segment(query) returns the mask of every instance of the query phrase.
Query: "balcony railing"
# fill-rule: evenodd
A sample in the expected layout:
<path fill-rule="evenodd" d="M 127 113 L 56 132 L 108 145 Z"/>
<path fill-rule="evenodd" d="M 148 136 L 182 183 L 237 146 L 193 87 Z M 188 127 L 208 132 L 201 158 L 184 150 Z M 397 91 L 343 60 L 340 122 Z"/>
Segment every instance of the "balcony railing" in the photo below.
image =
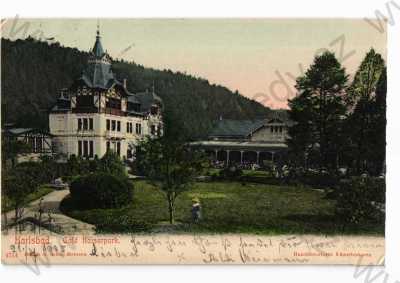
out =
<path fill-rule="evenodd" d="M 72 112 L 75 113 L 96 113 L 98 112 L 98 108 L 97 108 L 93 106 L 89 107 L 79 107 L 72 109 Z"/>
<path fill-rule="evenodd" d="M 104 108 L 103 113 L 113 115 L 121 116 L 125 116 L 126 114 L 122 110 L 113 108 Z"/>

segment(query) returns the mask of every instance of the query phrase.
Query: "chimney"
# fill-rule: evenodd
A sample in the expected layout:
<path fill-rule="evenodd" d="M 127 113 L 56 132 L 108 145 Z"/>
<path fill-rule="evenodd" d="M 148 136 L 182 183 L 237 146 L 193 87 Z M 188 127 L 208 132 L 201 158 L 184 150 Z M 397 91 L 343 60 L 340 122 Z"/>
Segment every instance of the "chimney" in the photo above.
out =
<path fill-rule="evenodd" d="M 127 84 L 127 79 L 125 79 L 127 78 L 123 79 L 123 86 L 126 90 Z"/>

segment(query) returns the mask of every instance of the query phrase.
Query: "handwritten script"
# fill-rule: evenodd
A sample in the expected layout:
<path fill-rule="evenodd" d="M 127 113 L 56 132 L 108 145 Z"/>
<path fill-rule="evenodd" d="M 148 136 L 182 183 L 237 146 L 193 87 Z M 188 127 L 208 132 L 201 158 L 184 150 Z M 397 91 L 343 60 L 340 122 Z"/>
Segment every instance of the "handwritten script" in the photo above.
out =
<path fill-rule="evenodd" d="M 336 236 L 331 237 L 315 236 L 301 236 L 297 235 L 287 236 L 224 235 L 167 235 L 163 234 L 147 235 L 46 235 L 9 235 L 3 235 L 2 246 L 2 262 L 12 264 L 108 264 L 231 264 L 357 264 L 359 257 L 364 257 L 366 264 L 377 264 L 384 254 L 384 237 L 374 237 Z"/>

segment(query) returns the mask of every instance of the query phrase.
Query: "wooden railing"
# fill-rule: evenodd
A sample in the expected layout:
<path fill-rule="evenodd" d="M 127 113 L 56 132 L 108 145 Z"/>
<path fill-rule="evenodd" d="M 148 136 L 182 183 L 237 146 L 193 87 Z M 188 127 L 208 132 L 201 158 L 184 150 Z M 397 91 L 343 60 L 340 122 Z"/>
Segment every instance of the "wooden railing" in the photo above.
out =
<path fill-rule="evenodd" d="M 122 110 L 113 108 L 104 108 L 103 113 L 108 114 L 120 116 L 125 116 L 126 114 Z"/>

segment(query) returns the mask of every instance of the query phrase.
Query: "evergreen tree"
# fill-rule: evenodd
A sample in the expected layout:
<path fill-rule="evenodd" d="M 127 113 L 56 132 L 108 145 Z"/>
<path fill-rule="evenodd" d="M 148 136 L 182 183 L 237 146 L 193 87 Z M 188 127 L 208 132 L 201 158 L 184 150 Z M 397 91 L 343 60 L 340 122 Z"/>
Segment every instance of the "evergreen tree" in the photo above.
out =
<path fill-rule="evenodd" d="M 303 76 L 299 77 L 296 81 L 296 88 L 298 92 L 298 96 L 288 102 L 291 109 L 289 112 L 290 117 L 294 122 L 294 126 L 289 129 L 290 138 L 287 143 L 292 154 L 306 158 L 314 151 L 318 152 L 315 160 L 319 160 L 314 165 L 322 168 L 335 169 L 338 165 L 339 152 L 342 146 L 340 130 L 342 127 L 342 120 L 346 110 L 343 98 L 347 77 L 345 70 L 338 61 L 333 53 L 325 51 L 322 55 L 315 57 L 313 63 Z"/>
<path fill-rule="evenodd" d="M 386 152 L 386 126 L 387 122 L 386 117 L 386 103 L 387 83 L 387 79 L 386 68 L 384 68 L 382 72 L 379 80 L 377 84 L 376 93 L 374 101 L 374 114 L 371 128 L 375 130 L 371 137 L 371 142 L 370 146 L 371 152 L 371 157 L 370 161 L 374 164 L 375 173 L 378 174 L 385 172 Z"/>
<path fill-rule="evenodd" d="M 386 84 L 385 79 L 382 74 L 385 70 L 384 61 L 380 54 L 371 49 L 366 55 L 359 67 L 352 83 L 348 90 L 347 100 L 349 112 L 346 127 L 346 133 L 350 138 L 350 142 L 347 151 L 351 152 L 351 156 L 354 164 L 349 164 L 359 173 L 368 170 L 371 165 L 368 161 L 374 154 L 370 152 L 375 150 L 371 143 L 374 138 L 376 127 L 375 121 L 376 93 L 379 80 L 382 80 L 380 84 Z M 382 88 L 387 86 L 380 85 Z"/>
<path fill-rule="evenodd" d="M 376 89 L 377 84 L 385 65 L 384 61 L 381 55 L 371 48 L 364 58 L 355 74 L 353 81 L 347 91 L 346 101 L 350 107 L 348 108 L 351 110 L 361 101 L 367 101 L 371 99 Z"/>

